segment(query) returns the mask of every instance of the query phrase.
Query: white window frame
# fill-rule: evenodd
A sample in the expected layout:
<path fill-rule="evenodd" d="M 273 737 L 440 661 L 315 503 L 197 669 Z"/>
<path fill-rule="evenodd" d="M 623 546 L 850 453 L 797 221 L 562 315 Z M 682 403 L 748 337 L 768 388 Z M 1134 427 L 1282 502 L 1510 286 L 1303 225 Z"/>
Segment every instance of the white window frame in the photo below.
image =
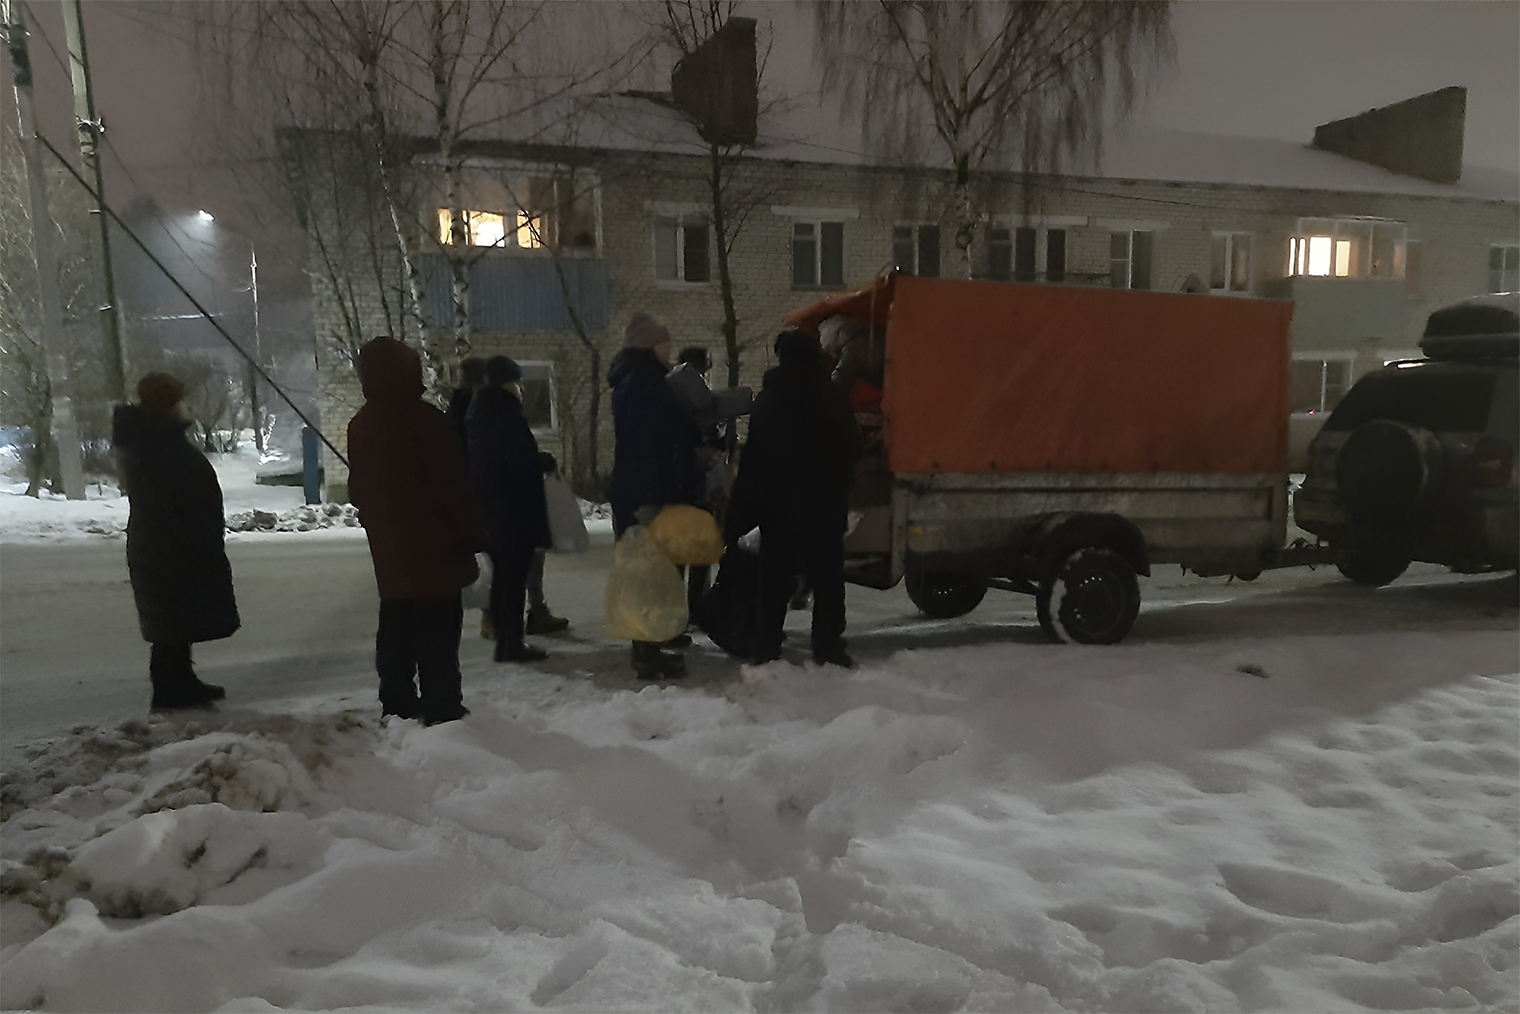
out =
<path fill-rule="evenodd" d="M 1336 218 L 1300 218 L 1289 240 L 1287 273 L 1289 277 L 1364 278 L 1404 278 L 1408 235 L 1407 223 L 1397 220 L 1366 217 L 1340 217 Z M 1374 259 L 1380 246 L 1379 239 L 1389 244 L 1389 261 L 1382 265 Z"/>
<path fill-rule="evenodd" d="M 843 285 L 845 278 L 844 218 L 833 219 L 792 218 L 788 230 L 789 255 L 788 259 L 792 287 L 798 289 L 835 288 Z M 837 282 L 823 280 L 823 229 L 824 225 L 838 225 L 840 232 L 840 277 Z M 798 225 L 812 226 L 813 254 L 813 282 L 797 282 L 796 277 L 796 244 L 798 237 L 796 229 Z"/>
<path fill-rule="evenodd" d="M 944 265 L 942 241 L 944 232 L 938 222 L 920 222 L 900 222 L 892 226 L 892 244 L 891 263 L 895 269 L 899 266 L 896 250 L 898 230 L 910 230 L 912 247 L 911 263 L 905 273 L 916 276 L 920 274 L 921 262 L 921 254 L 924 244 L 923 229 L 935 229 L 936 273 L 932 277 L 942 277 Z"/>
<path fill-rule="evenodd" d="M 546 375 L 549 392 L 550 423 L 548 427 L 531 427 L 534 436 L 547 436 L 558 435 L 560 428 L 560 421 L 558 415 L 558 402 L 556 386 L 556 363 L 552 360 L 518 360 L 518 365 L 522 368 L 524 380 L 528 379 L 531 372 Z"/>
<path fill-rule="evenodd" d="M 1520 288 L 1520 244 L 1504 242 L 1489 244 L 1488 278 L 1486 291 L 1491 293 L 1514 291 Z M 1493 261 L 1496 253 L 1501 251 L 1503 260 L 1499 268 L 1494 268 Z"/>
<path fill-rule="evenodd" d="M 655 208 L 651 221 L 651 262 L 656 284 L 661 287 L 680 288 L 708 288 L 716 281 L 714 239 L 710 217 L 702 210 L 677 210 L 668 208 Z M 687 280 L 685 229 L 698 226 L 705 228 L 707 236 L 708 263 L 706 280 Z M 669 229 L 674 246 L 674 277 L 660 277 L 660 242 L 663 229 Z"/>
<path fill-rule="evenodd" d="M 1155 285 L 1155 270 L 1156 234 L 1155 230 L 1130 228 L 1128 229 L 1109 229 L 1110 248 L 1109 265 L 1110 287 L 1141 291 L 1153 290 Z M 1147 234 L 1150 246 L 1145 285 L 1138 288 L 1135 284 L 1134 265 L 1135 237 L 1142 233 Z M 1121 236 L 1125 237 L 1125 250 L 1122 258 L 1114 255 L 1113 250 L 1114 240 Z M 1124 285 L 1119 286 L 1112 284 L 1116 269 L 1119 264 L 1123 264 Z"/>
<path fill-rule="evenodd" d="M 1291 357 L 1292 363 L 1305 362 L 1317 362 L 1321 363 L 1318 409 L 1306 412 L 1302 411 L 1290 405 L 1292 415 L 1304 418 L 1327 417 L 1336 405 L 1326 405 L 1329 363 L 1345 363 L 1346 384 L 1340 395 L 1342 399 L 1354 382 L 1355 353 L 1351 352 L 1328 351 L 1326 352 L 1294 352 Z M 1290 398 L 1291 394 L 1291 372 L 1290 374 Z"/>
<path fill-rule="evenodd" d="M 1216 230 L 1211 233 L 1209 276 L 1209 291 L 1214 294 L 1227 295 L 1249 295 L 1252 289 L 1253 267 L 1253 234 L 1248 231 L 1232 231 Z M 1216 245 L 1223 243 L 1223 283 L 1215 286 L 1214 266 Z M 1235 253 L 1244 245 L 1244 284 L 1237 287 L 1235 273 Z"/>
<path fill-rule="evenodd" d="M 1090 225 L 1090 216 L 1054 215 L 1028 215 L 998 214 L 990 217 L 989 234 L 991 229 L 1004 229 L 1008 232 L 1009 254 L 1009 281 L 1017 280 L 1017 229 L 1036 228 L 1035 261 L 1035 281 L 1056 284 L 1070 283 L 1076 276 L 1072 267 L 1075 242 L 1079 230 Z M 1062 277 L 1054 281 L 1050 279 L 1049 255 L 1051 234 L 1057 232 L 1064 233 Z M 1143 225 L 1156 227 L 1144 231 L 1163 231 L 1167 223 L 1137 223 Z M 988 261 L 990 278 L 990 252 Z"/>

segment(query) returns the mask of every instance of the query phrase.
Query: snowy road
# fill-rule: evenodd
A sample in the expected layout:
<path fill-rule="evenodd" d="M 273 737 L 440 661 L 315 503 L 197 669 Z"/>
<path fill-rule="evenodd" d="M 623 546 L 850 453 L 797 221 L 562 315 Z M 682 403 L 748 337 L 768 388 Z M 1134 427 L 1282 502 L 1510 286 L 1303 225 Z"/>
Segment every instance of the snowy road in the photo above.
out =
<path fill-rule="evenodd" d="M 147 646 L 140 638 L 125 569 L 123 543 L 115 538 L 0 546 L 0 734 L 8 745 L 78 724 L 115 721 L 141 714 L 147 705 Z M 314 693 L 371 694 L 374 622 L 377 604 L 365 541 L 351 532 L 245 536 L 228 541 L 244 628 L 233 638 L 196 647 L 197 666 L 206 679 L 227 686 L 230 702 L 251 703 Z M 1253 584 L 1182 576 L 1169 565 L 1141 584 L 1145 605 L 1130 642 L 1203 642 L 1230 637 L 1374 632 L 1381 629 L 1513 629 L 1516 623 L 1516 577 L 1456 577 L 1433 567 L 1417 567 L 1389 588 L 1374 591 L 1350 585 L 1331 570 L 1299 569 L 1268 574 Z M 1042 642 L 1030 597 L 994 591 L 965 619 L 932 622 L 917 615 L 901 588 L 880 592 L 851 586 L 848 603 L 852 648 L 863 661 L 882 659 L 903 648 Z M 593 677 L 610 686 L 631 685 L 621 643 L 603 638 L 602 594 L 611 556 L 610 533 L 597 532 L 587 555 L 550 557 L 546 577 L 549 601 L 574 624 L 568 635 L 543 640 L 556 653 L 542 670 Z M 715 653 L 693 655 L 693 683 L 732 678 L 737 663 Z M 464 658 L 487 657 L 489 646 L 475 637 L 464 638 Z M 795 646 L 805 647 L 806 614 L 791 615 Z"/>

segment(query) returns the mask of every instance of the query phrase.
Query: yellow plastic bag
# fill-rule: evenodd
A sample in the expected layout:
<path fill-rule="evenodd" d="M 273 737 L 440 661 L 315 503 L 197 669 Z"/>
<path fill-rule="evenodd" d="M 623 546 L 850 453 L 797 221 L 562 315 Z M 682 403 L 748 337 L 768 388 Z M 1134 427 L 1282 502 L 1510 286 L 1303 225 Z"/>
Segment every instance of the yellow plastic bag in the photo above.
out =
<path fill-rule="evenodd" d="M 648 528 L 649 537 L 670 562 L 678 566 L 706 566 L 718 563 L 724 551 L 722 535 L 712 514 L 698 507 L 687 505 L 671 505 L 664 507 Z"/>
<path fill-rule="evenodd" d="M 608 636 L 638 641 L 661 642 L 672 639 L 685 631 L 688 621 L 685 583 L 675 565 L 662 554 L 643 526 L 633 526 L 615 543 L 613 564 L 609 574 L 604 601 Z"/>

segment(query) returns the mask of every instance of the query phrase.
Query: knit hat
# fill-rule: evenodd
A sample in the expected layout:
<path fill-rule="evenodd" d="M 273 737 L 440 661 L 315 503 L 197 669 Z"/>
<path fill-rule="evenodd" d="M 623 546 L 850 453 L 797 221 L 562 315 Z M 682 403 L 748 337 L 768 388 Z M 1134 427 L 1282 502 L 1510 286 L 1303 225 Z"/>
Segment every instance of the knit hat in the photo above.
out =
<path fill-rule="evenodd" d="M 625 329 L 625 345 L 630 348 L 645 349 L 652 349 L 661 344 L 669 341 L 670 337 L 668 329 L 643 312 L 636 312 Z"/>
<path fill-rule="evenodd" d="M 139 401 L 144 411 L 150 415 L 169 415 L 188 392 L 185 384 L 177 378 L 167 373 L 155 372 L 143 375 L 137 386 Z"/>
<path fill-rule="evenodd" d="M 512 359 L 506 356 L 494 356 L 487 361 L 485 369 L 487 382 L 492 387 L 500 387 L 519 381 L 522 377 L 522 371 L 519 365 Z"/>
<path fill-rule="evenodd" d="M 818 339 L 809 333 L 795 329 L 780 332 L 776 340 L 774 350 L 781 364 L 789 364 L 794 362 L 806 364 L 816 362 L 821 351 Z"/>

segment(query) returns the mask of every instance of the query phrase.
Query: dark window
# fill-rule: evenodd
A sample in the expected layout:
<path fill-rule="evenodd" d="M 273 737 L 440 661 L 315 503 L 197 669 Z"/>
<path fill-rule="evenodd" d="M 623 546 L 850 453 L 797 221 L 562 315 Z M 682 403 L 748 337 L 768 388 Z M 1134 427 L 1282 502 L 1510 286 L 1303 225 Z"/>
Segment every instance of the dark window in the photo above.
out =
<path fill-rule="evenodd" d="M 916 265 L 914 234 L 913 228 L 908 226 L 900 226 L 893 229 L 893 245 L 892 249 L 893 263 L 896 270 L 905 274 L 914 274 Z"/>
<path fill-rule="evenodd" d="M 524 415 L 532 429 L 541 431 L 555 429 L 555 419 L 553 407 L 553 363 L 524 363 L 522 367 L 523 374 L 521 382 L 523 393 L 522 407 Z"/>
<path fill-rule="evenodd" d="M 927 277 L 938 277 L 940 273 L 940 228 L 936 225 L 923 225 L 918 227 L 918 274 Z"/>
<path fill-rule="evenodd" d="M 822 222 L 821 229 L 820 284 L 831 286 L 841 286 L 844 280 L 843 253 L 843 222 Z"/>
<path fill-rule="evenodd" d="M 1130 275 L 1130 288 L 1146 290 L 1152 288 L 1151 269 L 1151 261 L 1153 233 L 1146 231 L 1137 231 L 1133 234 L 1133 248 Z"/>
<path fill-rule="evenodd" d="M 1049 229 L 1047 233 L 1047 242 L 1045 279 L 1049 282 L 1064 282 L 1066 245 L 1066 231 L 1062 229 Z"/>
<path fill-rule="evenodd" d="M 684 280 L 691 282 L 704 282 L 710 279 L 709 268 L 708 245 L 709 231 L 705 222 L 695 225 L 683 225 L 682 232 L 684 259 Z"/>
<path fill-rule="evenodd" d="M 1343 358 L 1296 358 L 1291 362 L 1290 379 L 1290 411 L 1297 414 L 1321 414 L 1335 409 L 1345 394 L 1350 384 L 1350 360 Z"/>
<path fill-rule="evenodd" d="M 1014 239 L 1014 262 L 1013 276 L 1016 281 L 1033 282 L 1036 278 L 1035 256 L 1036 250 L 1036 228 L 1020 227 L 1015 230 Z"/>
<path fill-rule="evenodd" d="M 1482 432 L 1486 427 L 1497 376 L 1497 369 L 1465 364 L 1430 362 L 1413 362 L 1385 368 L 1362 378 L 1345 396 L 1326 423 L 1328 430 L 1351 430 L 1372 419 L 1386 419 L 1439 432 Z"/>
<path fill-rule="evenodd" d="M 1110 288 L 1120 289 L 1128 287 L 1130 258 L 1130 232 L 1115 232 L 1111 234 L 1110 247 Z"/>
<path fill-rule="evenodd" d="M 1503 292 L 1514 291 L 1520 287 L 1520 245 L 1495 245 L 1490 248 L 1488 292 Z"/>
<path fill-rule="evenodd" d="M 794 223 L 793 250 L 793 284 L 808 286 L 817 284 L 817 242 L 814 223 Z"/>
<path fill-rule="evenodd" d="M 1012 276 L 1012 264 L 1013 248 L 1009 229 L 993 229 L 989 231 L 988 262 L 988 276 L 991 281 L 1009 281 Z"/>

